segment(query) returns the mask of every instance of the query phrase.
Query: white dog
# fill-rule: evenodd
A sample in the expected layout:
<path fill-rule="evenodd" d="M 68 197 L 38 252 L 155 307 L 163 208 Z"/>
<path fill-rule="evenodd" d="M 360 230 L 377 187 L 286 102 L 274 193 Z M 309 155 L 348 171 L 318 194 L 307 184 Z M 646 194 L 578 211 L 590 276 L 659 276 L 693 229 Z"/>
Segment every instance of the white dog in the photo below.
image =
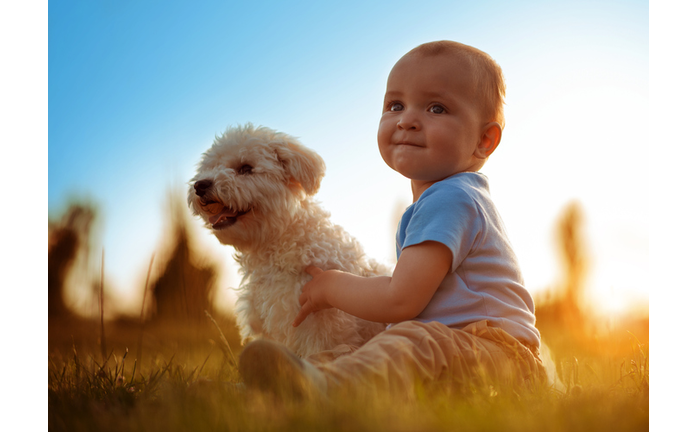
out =
<path fill-rule="evenodd" d="M 330 222 L 328 213 L 311 198 L 318 190 L 326 167 L 319 155 L 303 146 L 294 138 L 267 128 L 248 125 L 228 129 L 223 135 L 216 138 L 212 146 L 203 156 L 197 173 L 190 183 L 188 202 L 194 214 L 200 216 L 222 244 L 234 246 L 238 252 L 234 257 L 240 265 L 243 278 L 237 305 L 237 319 L 243 340 L 262 337 L 278 341 L 302 357 L 343 344 L 360 345 L 385 328 L 384 324 L 368 322 L 335 309 L 326 309 L 312 314 L 297 329 L 291 325 L 300 308 L 298 299 L 303 286 L 311 277 L 303 270 L 311 264 L 324 270 L 336 269 L 364 276 L 388 275 L 387 268 L 366 258 L 360 245 L 340 227 Z"/>

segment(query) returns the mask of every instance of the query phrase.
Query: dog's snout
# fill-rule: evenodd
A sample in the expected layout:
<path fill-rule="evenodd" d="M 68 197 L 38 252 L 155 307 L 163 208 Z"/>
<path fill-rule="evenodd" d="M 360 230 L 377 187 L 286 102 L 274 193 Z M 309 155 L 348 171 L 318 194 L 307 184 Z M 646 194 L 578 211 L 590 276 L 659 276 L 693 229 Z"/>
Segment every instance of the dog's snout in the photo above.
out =
<path fill-rule="evenodd" d="M 200 180 L 194 183 L 194 187 L 196 195 L 201 196 L 201 197 L 205 195 L 206 191 L 212 186 L 213 182 L 210 180 L 205 179 L 207 180 Z"/>

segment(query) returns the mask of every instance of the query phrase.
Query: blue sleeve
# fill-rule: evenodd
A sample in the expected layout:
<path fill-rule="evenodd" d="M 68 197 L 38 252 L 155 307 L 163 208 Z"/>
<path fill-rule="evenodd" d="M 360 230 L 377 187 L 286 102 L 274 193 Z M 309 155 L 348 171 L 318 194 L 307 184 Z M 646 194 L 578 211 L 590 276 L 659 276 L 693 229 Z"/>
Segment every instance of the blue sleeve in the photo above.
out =
<path fill-rule="evenodd" d="M 402 249 L 428 241 L 435 241 L 443 244 L 451 250 L 453 259 L 451 271 L 455 270 L 477 244 L 482 228 L 482 223 L 477 204 L 469 194 L 463 189 L 449 185 L 433 185 L 423 193 L 419 200 L 415 203 L 411 217 L 406 228 Z"/>

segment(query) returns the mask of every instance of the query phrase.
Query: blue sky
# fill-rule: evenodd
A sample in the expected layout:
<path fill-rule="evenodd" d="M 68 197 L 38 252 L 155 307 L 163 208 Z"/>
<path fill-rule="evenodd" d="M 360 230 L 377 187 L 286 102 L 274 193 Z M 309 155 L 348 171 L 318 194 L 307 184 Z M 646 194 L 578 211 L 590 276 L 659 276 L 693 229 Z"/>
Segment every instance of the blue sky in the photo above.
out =
<path fill-rule="evenodd" d="M 169 187 L 182 196 L 201 154 L 228 125 L 251 122 L 292 134 L 325 158 L 328 172 L 318 196 L 335 220 L 363 243 L 369 254 L 385 262 L 393 258 L 394 215 L 410 202 L 409 182 L 390 170 L 382 161 L 376 148 L 376 133 L 387 74 L 398 58 L 420 43 L 443 39 L 457 40 L 488 52 L 501 64 L 508 84 L 507 124 L 501 145 L 482 171 L 490 177 L 492 190 L 522 264 L 530 290 L 537 291 L 555 283 L 559 275 L 552 235 L 555 221 L 565 204 L 576 199 L 583 205 L 593 259 L 590 285 L 609 303 L 633 296 L 647 299 L 648 217 L 645 193 L 648 187 L 648 1 L 530 1 L 356 2 L 301 2 L 51 1 L 48 8 L 48 215 L 58 215 L 70 196 L 94 200 L 101 212 L 101 245 L 105 248 L 107 278 L 125 298 L 138 298 L 149 259 L 165 240 L 166 196 Z M 207 233 L 199 231 L 201 244 L 230 269 L 225 284 L 236 285 L 230 250 L 217 245 Z"/>

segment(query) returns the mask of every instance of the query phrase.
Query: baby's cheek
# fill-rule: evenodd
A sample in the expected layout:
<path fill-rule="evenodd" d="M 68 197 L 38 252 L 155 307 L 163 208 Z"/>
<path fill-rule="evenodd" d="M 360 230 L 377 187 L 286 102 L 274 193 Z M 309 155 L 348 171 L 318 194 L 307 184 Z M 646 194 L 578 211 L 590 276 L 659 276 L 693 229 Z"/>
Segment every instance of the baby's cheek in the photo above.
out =
<path fill-rule="evenodd" d="M 378 144 L 380 148 L 387 145 L 390 142 L 395 129 L 395 124 L 392 124 L 393 122 L 383 119 L 380 123 L 378 129 Z"/>

